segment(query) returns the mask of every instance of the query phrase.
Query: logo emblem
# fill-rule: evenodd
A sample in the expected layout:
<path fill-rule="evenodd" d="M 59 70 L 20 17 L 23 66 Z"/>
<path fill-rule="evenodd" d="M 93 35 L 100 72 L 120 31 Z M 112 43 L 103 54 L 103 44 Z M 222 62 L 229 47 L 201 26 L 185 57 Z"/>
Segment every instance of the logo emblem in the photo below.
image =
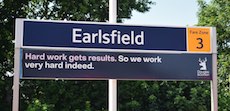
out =
<path fill-rule="evenodd" d="M 198 63 L 200 67 L 198 71 L 197 69 L 197 76 L 201 77 L 205 77 L 210 76 L 210 73 L 207 69 L 207 58 L 205 57 L 204 59 L 200 58 L 199 58 L 198 62 L 200 63 Z"/>
<path fill-rule="evenodd" d="M 206 61 L 207 63 L 207 59 L 206 57 L 203 61 L 200 57 L 199 60 L 199 65 L 201 66 L 200 69 L 200 70 L 205 71 L 203 70 L 207 70 L 207 66 Z"/>

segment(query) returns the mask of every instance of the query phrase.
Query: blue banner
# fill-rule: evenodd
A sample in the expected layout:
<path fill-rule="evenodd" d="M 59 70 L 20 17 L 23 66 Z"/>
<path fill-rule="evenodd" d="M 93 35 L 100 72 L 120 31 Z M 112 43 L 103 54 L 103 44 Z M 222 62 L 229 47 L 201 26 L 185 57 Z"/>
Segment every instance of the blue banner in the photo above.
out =
<path fill-rule="evenodd" d="M 60 47 L 83 48 L 93 48 L 116 49 L 125 49 L 148 50 L 159 50 L 180 51 L 187 51 L 186 38 L 186 28 L 164 27 L 139 26 L 123 25 L 102 24 L 84 23 L 70 23 L 54 22 L 28 21 L 24 21 L 23 44 L 23 46 L 31 46 L 54 47 Z"/>
<path fill-rule="evenodd" d="M 153 80 L 212 80 L 212 54 L 173 54 L 153 53 L 155 54 L 145 53 L 140 54 L 138 53 L 130 53 L 108 52 L 98 52 L 76 51 L 57 51 L 41 50 L 23 49 L 22 56 L 22 73 L 21 77 L 34 79 L 35 78 L 43 78 L 52 79 L 56 78 L 85 79 L 131 79 L 138 80 L 136 79 Z"/>

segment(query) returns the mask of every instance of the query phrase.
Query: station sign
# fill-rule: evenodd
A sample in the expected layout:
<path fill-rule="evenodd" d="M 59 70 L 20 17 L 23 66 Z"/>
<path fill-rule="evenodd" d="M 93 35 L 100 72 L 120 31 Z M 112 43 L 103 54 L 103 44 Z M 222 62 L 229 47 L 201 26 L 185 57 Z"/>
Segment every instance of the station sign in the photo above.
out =
<path fill-rule="evenodd" d="M 17 19 L 15 24 L 18 24 L 16 28 L 16 48 L 17 52 L 16 55 L 20 56 L 18 70 L 22 79 L 24 78 L 35 79 L 51 79 L 55 78 L 74 79 L 131 79 L 172 80 L 212 80 L 212 52 L 212 28 L 208 27 L 174 27 L 152 26 L 127 25 L 121 24 L 98 23 L 90 22 L 52 21 L 37 20 Z"/>

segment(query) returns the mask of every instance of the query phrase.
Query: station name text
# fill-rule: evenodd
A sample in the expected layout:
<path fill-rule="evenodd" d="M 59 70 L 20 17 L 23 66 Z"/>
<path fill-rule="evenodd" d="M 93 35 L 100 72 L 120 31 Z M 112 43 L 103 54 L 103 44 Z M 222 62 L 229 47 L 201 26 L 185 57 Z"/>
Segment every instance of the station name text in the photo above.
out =
<path fill-rule="evenodd" d="M 92 44 L 110 44 L 127 45 L 144 45 L 144 31 L 137 32 L 133 31 L 131 31 L 127 33 L 123 33 L 119 30 L 111 30 L 111 32 L 105 32 L 101 29 L 98 29 L 98 31 L 92 33 L 86 32 L 83 29 L 79 28 L 73 28 L 72 31 L 72 42 L 75 43 Z"/>

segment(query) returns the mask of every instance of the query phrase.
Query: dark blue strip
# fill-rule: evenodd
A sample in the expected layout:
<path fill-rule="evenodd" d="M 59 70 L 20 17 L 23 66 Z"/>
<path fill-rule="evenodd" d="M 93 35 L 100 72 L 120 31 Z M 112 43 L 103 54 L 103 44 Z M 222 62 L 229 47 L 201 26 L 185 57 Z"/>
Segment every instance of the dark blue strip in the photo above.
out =
<path fill-rule="evenodd" d="M 26 46 L 39 46 L 58 47 L 62 47 L 85 48 L 97 48 L 120 49 L 129 49 L 152 50 L 163 50 L 182 51 L 186 51 L 187 47 L 186 46 L 186 28 L 182 28 L 162 27 L 138 26 L 134 26 L 112 25 L 104 25 L 94 24 L 72 23 L 59 23 L 45 22 L 25 21 L 24 24 L 24 28 L 23 45 Z M 139 33 L 143 30 L 145 34 L 144 45 L 138 45 L 134 44 L 130 45 L 118 44 L 101 44 L 97 43 L 93 44 L 73 43 L 72 40 L 72 29 L 75 28 L 81 28 L 81 29 L 90 33 L 94 33 L 98 31 L 98 29 L 102 29 L 104 33 L 105 32 L 110 33 L 113 29 L 119 30 L 123 33 L 121 34 L 130 33 L 130 31 L 133 31 Z"/>
<path fill-rule="evenodd" d="M 57 78 L 74 78 L 72 79 L 83 78 L 112 79 L 147 79 L 170 80 L 212 80 L 212 54 L 150 54 L 146 53 L 142 54 L 136 53 L 131 53 L 101 52 L 81 52 L 73 51 L 75 52 L 67 51 L 56 51 L 34 50 L 27 50 L 23 49 L 23 61 L 22 59 L 23 66 L 23 77 L 32 78 L 48 78 L 52 79 Z M 63 54 L 67 56 L 85 56 L 88 58 L 90 56 L 103 56 L 108 55 L 106 56 L 114 57 L 114 59 L 107 60 L 106 62 L 100 61 L 90 61 L 89 59 L 85 60 L 76 57 L 74 62 L 73 61 L 69 61 L 67 57 L 67 60 L 46 60 L 31 60 L 25 59 L 25 53 L 29 53 L 37 55 L 43 55 L 41 54 L 50 55 L 61 55 Z M 93 69 L 81 69 L 51 68 L 45 68 L 43 67 L 40 71 L 36 68 L 26 68 L 24 63 L 41 63 L 45 64 L 45 62 L 54 63 L 58 63 L 65 62 L 73 64 L 73 63 L 77 62 L 79 64 L 89 64 L 92 62 Z M 131 62 L 130 60 L 127 62 L 122 62 L 118 59 L 121 59 L 121 56 L 130 58 L 131 57 L 139 57 L 143 59 L 139 62 Z M 156 59 L 153 59 L 153 63 L 149 62 L 144 62 L 143 58 L 151 58 L 151 57 Z M 206 69 L 201 69 L 200 61 L 206 61 L 205 65 Z M 162 59 L 157 59 L 158 57 Z"/>

